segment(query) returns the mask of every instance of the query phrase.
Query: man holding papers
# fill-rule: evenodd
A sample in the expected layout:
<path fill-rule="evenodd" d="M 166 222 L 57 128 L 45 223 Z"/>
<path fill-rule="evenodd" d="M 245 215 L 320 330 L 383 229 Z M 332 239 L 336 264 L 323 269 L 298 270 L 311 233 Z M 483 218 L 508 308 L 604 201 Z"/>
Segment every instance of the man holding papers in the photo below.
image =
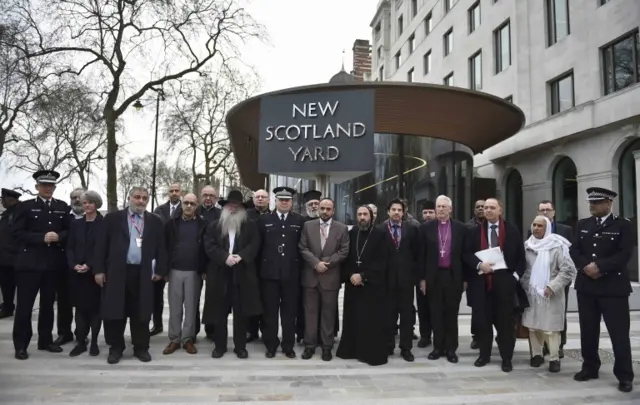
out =
<path fill-rule="evenodd" d="M 514 323 L 515 298 L 518 279 L 524 274 L 526 263 L 522 236 L 518 228 L 502 219 L 502 203 L 493 197 L 485 201 L 484 210 L 485 218 L 481 225 L 470 229 L 465 240 L 464 261 L 469 266 L 467 277 L 469 294 L 474 302 L 473 309 L 480 355 L 475 363 L 475 367 L 482 367 L 490 362 L 493 338 L 493 326 L 496 326 L 499 351 L 502 358 L 502 371 L 507 372 L 512 371 L 512 358 L 515 344 Z M 500 248 L 505 264 L 499 263 L 501 259 L 492 252 L 481 252 L 491 248 Z M 488 255 L 493 256 L 493 261 L 483 261 L 477 257 Z"/>

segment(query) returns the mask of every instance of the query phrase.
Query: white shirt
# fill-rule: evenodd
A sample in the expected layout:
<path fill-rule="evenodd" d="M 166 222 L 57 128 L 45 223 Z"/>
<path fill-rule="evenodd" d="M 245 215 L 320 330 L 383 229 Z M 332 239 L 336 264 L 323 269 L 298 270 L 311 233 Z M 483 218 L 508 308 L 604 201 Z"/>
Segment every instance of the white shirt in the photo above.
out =
<path fill-rule="evenodd" d="M 180 204 L 180 202 L 179 202 L 175 204 L 171 204 L 170 202 L 170 216 L 174 217 L 173 216 L 176 210 Z"/>
<path fill-rule="evenodd" d="M 230 230 L 228 235 L 229 239 L 229 254 L 233 254 L 233 253 L 235 242 L 236 233 L 235 230 Z"/>
<path fill-rule="evenodd" d="M 282 213 L 278 211 L 277 210 L 277 215 L 279 219 L 282 219 L 282 215 L 284 215 L 284 221 L 286 221 L 288 216 L 288 212 Z"/>
<path fill-rule="evenodd" d="M 492 231 L 491 226 L 494 225 L 496 226 L 495 230 L 498 237 L 498 239 L 500 235 L 499 226 L 499 221 L 497 221 L 494 223 L 488 222 L 487 225 L 487 237 L 488 245 L 486 245 L 491 247 L 491 233 Z"/>
<path fill-rule="evenodd" d="M 601 219 L 601 224 L 605 224 L 603 223 L 609 218 L 607 217 L 611 216 L 611 213 L 607 214 L 606 216 L 600 217 Z M 597 219 L 596 220 L 597 222 Z"/>

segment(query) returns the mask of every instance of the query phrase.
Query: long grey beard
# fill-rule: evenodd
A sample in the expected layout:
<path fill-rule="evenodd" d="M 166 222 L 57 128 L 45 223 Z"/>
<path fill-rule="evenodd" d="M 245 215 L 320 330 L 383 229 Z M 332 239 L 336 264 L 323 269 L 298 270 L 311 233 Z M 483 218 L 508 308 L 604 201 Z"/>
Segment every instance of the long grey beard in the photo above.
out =
<path fill-rule="evenodd" d="M 307 215 L 311 218 L 318 218 L 319 215 L 318 214 L 317 210 L 315 211 L 308 207 L 306 209 Z"/>
<path fill-rule="evenodd" d="M 370 229 L 371 225 L 371 223 L 369 222 L 364 222 L 366 223 L 360 222 L 358 222 L 358 228 L 363 231 L 367 231 Z"/>
<path fill-rule="evenodd" d="M 245 210 L 240 210 L 232 213 L 228 210 L 223 210 L 218 224 L 221 230 L 223 236 L 228 236 L 231 231 L 234 231 L 236 236 L 240 236 L 241 226 L 247 219 L 247 215 Z"/>

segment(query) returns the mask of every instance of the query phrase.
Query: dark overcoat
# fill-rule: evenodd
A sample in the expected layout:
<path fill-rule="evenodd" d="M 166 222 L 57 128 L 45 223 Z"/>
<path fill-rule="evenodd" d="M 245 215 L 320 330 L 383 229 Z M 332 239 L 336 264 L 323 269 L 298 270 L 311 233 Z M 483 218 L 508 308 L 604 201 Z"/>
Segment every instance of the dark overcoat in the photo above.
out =
<path fill-rule="evenodd" d="M 223 236 L 217 221 L 208 225 L 204 238 L 205 250 L 209 259 L 206 275 L 206 286 L 205 301 L 202 324 L 218 324 L 226 321 L 228 315 L 227 298 L 229 282 L 229 277 L 233 277 L 232 283 L 237 287 L 240 308 L 243 316 L 253 316 L 262 314 L 262 306 L 260 296 L 256 262 L 261 242 L 257 224 L 251 220 L 247 220 L 242 224 L 240 232 L 236 237 L 233 252 L 242 258 L 241 262 L 231 268 L 225 263 L 229 255 L 229 235 Z"/>
<path fill-rule="evenodd" d="M 102 290 L 102 309 L 101 313 L 104 320 L 120 320 L 126 318 L 125 305 L 125 296 L 127 265 L 127 256 L 130 240 L 128 219 L 129 211 L 127 209 L 108 214 L 104 219 L 103 229 L 96 246 L 96 260 L 94 270 L 94 274 L 106 273 L 106 282 Z M 152 261 L 156 262 L 155 273 L 161 276 L 166 277 L 168 271 L 164 236 L 163 221 L 156 215 L 145 211 L 143 233 L 141 270 L 140 274 L 139 315 L 139 321 L 149 321 L 153 310 L 153 300 L 154 294 L 152 276 L 153 276 Z"/>
<path fill-rule="evenodd" d="M 69 284 L 71 299 L 73 306 L 82 310 L 91 311 L 96 310 L 100 308 L 100 299 L 101 293 L 99 285 L 95 282 L 93 270 L 95 266 L 95 260 L 96 244 L 98 235 L 102 234 L 103 216 L 98 213 L 87 233 L 87 223 L 85 217 L 73 220 L 71 223 L 66 252 L 70 275 L 69 278 Z M 82 273 L 76 272 L 73 268 L 79 264 L 85 264 L 89 267 L 89 271 Z"/>

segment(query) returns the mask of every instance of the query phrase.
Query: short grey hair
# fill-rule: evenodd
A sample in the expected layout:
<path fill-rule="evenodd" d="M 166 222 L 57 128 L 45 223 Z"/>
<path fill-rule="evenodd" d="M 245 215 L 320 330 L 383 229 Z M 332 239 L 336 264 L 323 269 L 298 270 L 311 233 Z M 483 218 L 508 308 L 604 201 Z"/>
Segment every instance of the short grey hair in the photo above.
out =
<path fill-rule="evenodd" d="M 144 192 L 145 194 L 149 195 L 149 190 L 148 192 L 147 188 L 139 186 L 134 186 L 130 191 L 128 195 L 129 198 L 131 198 L 135 193 L 140 192 Z"/>
<path fill-rule="evenodd" d="M 81 201 L 86 201 L 90 203 L 95 204 L 96 208 L 96 209 L 100 209 L 102 207 L 103 203 L 101 196 L 95 191 L 91 190 L 88 190 L 83 193 L 81 197 Z"/>
<path fill-rule="evenodd" d="M 81 195 L 87 191 L 83 188 L 75 188 L 75 189 L 71 191 L 70 195 L 74 195 L 72 194 L 79 192 Z"/>
<path fill-rule="evenodd" d="M 437 202 L 439 200 L 443 200 L 447 202 L 448 202 L 449 206 L 453 207 L 452 206 L 452 201 L 448 196 L 444 195 L 440 195 L 436 198 L 435 202 Z"/>

